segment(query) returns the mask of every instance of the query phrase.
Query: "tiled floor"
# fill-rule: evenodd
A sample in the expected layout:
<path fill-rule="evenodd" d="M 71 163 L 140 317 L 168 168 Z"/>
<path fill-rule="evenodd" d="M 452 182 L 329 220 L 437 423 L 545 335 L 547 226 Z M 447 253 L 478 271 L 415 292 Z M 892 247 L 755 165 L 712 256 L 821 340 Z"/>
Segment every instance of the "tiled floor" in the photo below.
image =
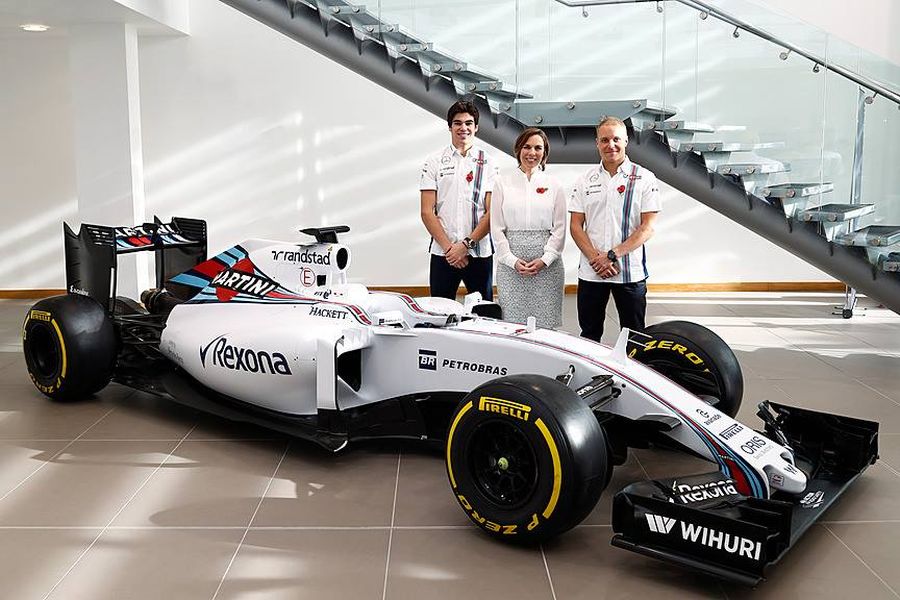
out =
<path fill-rule="evenodd" d="M 712 470 L 705 463 L 663 450 L 637 450 L 620 468 L 594 512 L 579 527 L 540 549 L 512 547 L 492 542 L 470 525 L 451 497 L 440 453 L 411 444 L 383 443 L 358 446 L 335 456 L 263 430 L 229 424 L 112 384 L 92 401 L 60 406 L 47 401 L 29 384 L 19 347 L 19 329 L 27 302 L 0 300 L 0 599 L 297 598 L 397 599 L 466 598 L 564 599 L 717 597 L 828 598 L 899 598 L 900 570 L 900 316 L 870 305 L 867 315 L 845 320 L 830 314 L 838 295 L 668 294 L 651 297 L 650 320 L 689 319 L 711 327 L 734 347 L 745 370 L 746 392 L 740 419 L 754 424 L 754 404 L 765 398 L 877 420 L 881 423 L 881 457 L 755 590 L 724 583 L 610 547 L 610 496 L 635 479 Z M 566 300 L 566 329 L 575 330 L 573 297 Z"/>

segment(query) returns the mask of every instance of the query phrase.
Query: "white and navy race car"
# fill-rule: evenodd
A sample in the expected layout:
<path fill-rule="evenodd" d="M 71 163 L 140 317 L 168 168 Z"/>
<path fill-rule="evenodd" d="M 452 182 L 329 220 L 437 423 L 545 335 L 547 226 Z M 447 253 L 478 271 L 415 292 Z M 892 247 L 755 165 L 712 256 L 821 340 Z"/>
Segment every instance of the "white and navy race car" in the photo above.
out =
<path fill-rule="evenodd" d="M 64 225 L 68 294 L 39 301 L 27 312 L 23 334 L 26 365 L 37 389 L 56 401 L 78 400 L 116 382 L 233 419 L 250 422 L 304 438 L 336 452 L 354 441 L 388 437 L 439 441 L 443 445 L 451 491 L 470 519 L 491 536 L 511 542 L 540 542 L 574 527 L 592 510 L 610 480 L 613 467 L 624 462 L 629 448 L 658 444 L 709 460 L 715 471 L 704 475 L 634 483 L 614 495 L 612 544 L 744 583 L 754 583 L 877 456 L 877 423 L 764 402 L 759 405 L 760 430 L 734 420 L 744 391 L 741 370 L 731 349 L 711 331 L 690 322 L 660 323 L 630 340 L 627 329 L 612 348 L 567 333 L 502 321 L 499 307 L 472 295 L 465 303 L 371 290 L 346 280 L 351 253 L 337 238 L 347 227 L 306 229 L 317 241 L 307 244 L 250 239 L 207 260 L 205 221 L 179 218 L 128 229 L 83 224 L 77 234 Z M 157 284 L 138 301 L 115 295 L 117 255 L 144 250 L 155 251 Z"/>

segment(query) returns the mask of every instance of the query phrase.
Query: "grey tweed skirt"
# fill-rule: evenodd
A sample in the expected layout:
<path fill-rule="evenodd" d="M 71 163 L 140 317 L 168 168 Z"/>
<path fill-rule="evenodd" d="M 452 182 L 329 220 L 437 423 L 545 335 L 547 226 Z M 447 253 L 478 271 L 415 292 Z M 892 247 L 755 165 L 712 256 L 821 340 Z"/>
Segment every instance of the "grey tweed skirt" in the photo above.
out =
<path fill-rule="evenodd" d="M 497 281 L 499 300 L 504 320 L 521 323 L 525 323 L 529 316 L 535 316 L 538 326 L 548 328 L 559 328 L 562 324 L 562 304 L 564 289 L 564 266 L 561 256 L 535 276 L 522 276 L 513 269 L 501 263 L 497 264 Z M 512 254 L 527 262 L 541 257 L 544 252 L 544 247 L 550 236 L 550 231 L 530 230 L 507 230 L 506 234 Z"/>

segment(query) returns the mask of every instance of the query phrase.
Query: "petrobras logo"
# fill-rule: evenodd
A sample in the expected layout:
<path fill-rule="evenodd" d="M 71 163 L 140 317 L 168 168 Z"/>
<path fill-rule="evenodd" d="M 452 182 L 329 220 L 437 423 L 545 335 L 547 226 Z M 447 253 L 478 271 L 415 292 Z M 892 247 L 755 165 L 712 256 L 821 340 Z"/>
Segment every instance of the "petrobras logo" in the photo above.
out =
<path fill-rule="evenodd" d="M 278 286 L 275 282 L 251 272 L 235 269 L 225 269 L 214 277 L 211 282 L 212 286 L 226 289 L 239 293 L 244 293 L 258 297 L 264 297 Z"/>
<path fill-rule="evenodd" d="M 759 561 L 762 554 L 762 543 L 748 538 L 716 530 L 709 527 L 694 524 L 672 518 L 646 513 L 645 517 L 651 532 L 662 535 L 677 535 L 686 543 L 705 546 L 711 549 L 755 561 Z"/>
<path fill-rule="evenodd" d="M 280 250 L 272 250 L 273 260 L 280 261 L 305 264 L 322 265 L 330 266 L 331 262 L 331 252 L 321 253 L 306 249 L 294 251 Z"/>
<path fill-rule="evenodd" d="M 500 376 L 505 376 L 508 372 L 508 368 L 484 363 L 479 363 L 453 359 L 443 359 L 440 367 L 456 370 L 490 374 Z"/>
<path fill-rule="evenodd" d="M 437 371 L 437 351 L 421 349 L 418 352 L 418 368 L 424 370 L 428 370 Z"/>
<path fill-rule="evenodd" d="M 742 425 L 736 423 L 726 428 L 719 434 L 721 438 L 727 440 L 733 437 L 739 433 L 744 429 Z"/>
<path fill-rule="evenodd" d="M 251 348 L 244 348 L 231 345 L 224 333 L 199 349 L 201 364 L 203 368 L 216 367 L 237 371 L 259 374 L 292 375 L 291 369 L 285 356 L 279 352 L 258 351 Z"/>
<path fill-rule="evenodd" d="M 724 479 L 706 483 L 694 484 L 679 484 L 677 480 L 672 483 L 672 490 L 675 494 L 677 499 L 683 504 L 688 504 L 710 500 L 723 498 L 739 494 L 734 486 L 734 481 L 730 479 Z"/>

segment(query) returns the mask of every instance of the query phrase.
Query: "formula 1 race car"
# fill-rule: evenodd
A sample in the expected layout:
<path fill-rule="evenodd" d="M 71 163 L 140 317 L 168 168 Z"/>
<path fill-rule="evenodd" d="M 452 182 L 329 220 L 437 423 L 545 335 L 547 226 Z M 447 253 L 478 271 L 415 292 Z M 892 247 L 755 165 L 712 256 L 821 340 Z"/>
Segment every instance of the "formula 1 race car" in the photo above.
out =
<path fill-rule="evenodd" d="M 733 420 L 742 400 L 743 380 L 737 358 L 721 338 L 695 323 L 671 322 L 654 325 L 631 340 L 626 329 L 613 348 L 562 332 L 502 321 L 498 305 L 470 296 L 465 303 L 372 290 L 346 280 L 351 253 L 336 237 L 348 227 L 305 229 L 317 241 L 303 244 L 251 239 L 207 259 L 205 221 L 175 217 L 127 229 L 83 224 L 77 234 L 64 224 L 68 294 L 38 301 L 27 313 L 23 334 L 26 365 L 36 388 L 54 400 L 67 401 L 89 396 L 113 381 L 229 418 L 254 423 L 307 439 L 335 452 L 353 441 L 384 437 L 436 440 L 444 444 L 448 477 L 455 498 L 471 520 L 491 537 L 512 542 L 540 542 L 574 527 L 593 509 L 615 466 L 625 461 L 629 447 L 666 446 L 706 459 L 716 466 L 714 473 L 630 484 L 614 496 L 613 545 L 752 585 L 877 457 L 877 423 L 766 402 L 759 404 L 760 430 Z M 116 295 L 117 255 L 148 250 L 155 252 L 156 287 L 141 294 L 141 302 Z"/>

